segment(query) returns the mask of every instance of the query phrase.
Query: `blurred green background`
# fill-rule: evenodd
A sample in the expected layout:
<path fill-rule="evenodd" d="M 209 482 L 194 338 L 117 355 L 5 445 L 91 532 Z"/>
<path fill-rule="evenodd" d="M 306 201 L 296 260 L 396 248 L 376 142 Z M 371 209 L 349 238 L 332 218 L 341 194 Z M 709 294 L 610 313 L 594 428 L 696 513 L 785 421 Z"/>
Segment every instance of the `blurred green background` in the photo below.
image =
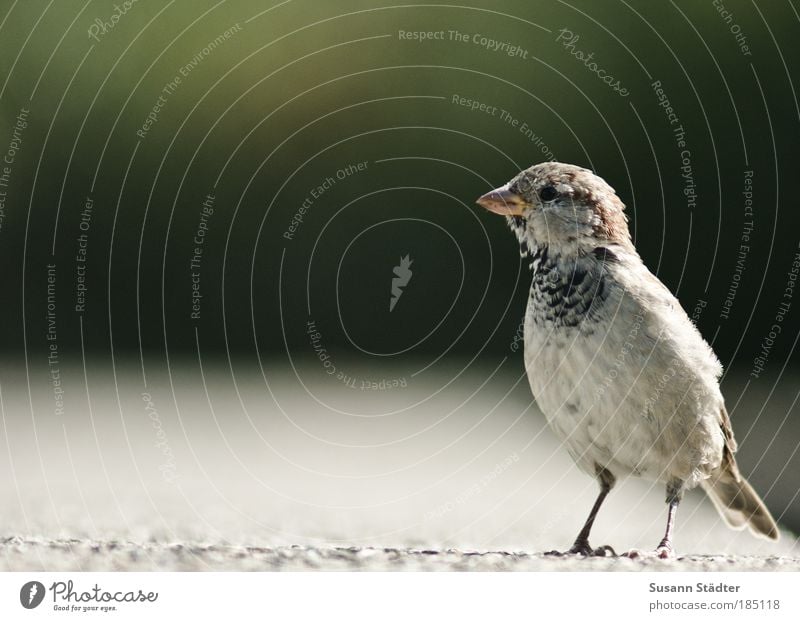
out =
<path fill-rule="evenodd" d="M 521 370 L 521 352 L 512 346 L 527 298 L 529 274 L 502 219 L 478 211 L 473 199 L 546 156 L 592 168 L 614 186 L 627 206 L 635 241 L 644 261 L 677 295 L 737 381 L 725 393 L 734 404 L 751 382 L 772 383 L 788 407 L 775 413 L 758 451 L 770 452 L 777 437 L 784 464 L 796 456 L 797 434 L 783 426 L 797 402 L 796 356 L 800 298 L 784 296 L 800 241 L 795 183 L 798 165 L 797 39 L 800 19 L 792 2 L 489 1 L 402 5 L 382 1 L 284 2 L 181 0 L 158 2 L 2 0 L 0 9 L 0 152 L 13 151 L 1 189 L 0 249 L 4 299 L 0 337 L 8 365 L 28 364 L 31 372 L 45 378 L 53 342 L 61 364 L 80 364 L 84 353 L 96 362 L 189 359 L 204 356 L 286 364 L 288 353 L 314 361 L 307 322 L 312 321 L 327 355 L 369 366 L 380 379 L 411 363 L 445 373 L 465 360 L 512 358 Z M 408 254 L 413 274 L 393 310 L 389 308 L 394 267 Z M 672 124 L 652 83 L 659 82 L 678 120 Z M 762 372 L 750 375 L 767 338 L 770 344 Z M 782 303 L 788 301 L 780 333 L 769 339 Z M 485 104 L 484 111 L 458 103 L 458 97 Z M 736 412 L 753 426 L 759 412 Z M 675 128 L 684 129 L 685 147 L 677 144 Z M 752 190 L 752 214 L 747 209 L 744 190 Z M 616 90 L 600 78 L 612 75 Z"/>
<path fill-rule="evenodd" d="M 343 324 L 362 347 L 384 353 L 406 347 L 437 325 L 460 294 L 449 316 L 417 352 L 438 351 L 455 339 L 454 349 L 471 353 L 490 336 L 488 347 L 505 352 L 523 310 L 528 276 L 518 268 L 515 244 L 500 220 L 475 210 L 474 197 L 552 152 L 557 159 L 591 167 L 612 184 L 627 204 L 640 254 L 690 310 L 705 301 L 699 324 L 723 360 L 749 370 L 778 306 L 799 241 L 793 184 L 797 166 L 798 107 L 792 77 L 797 68 L 794 37 L 800 24 L 789 3 L 726 2 L 752 53 L 745 56 L 730 26 L 711 2 L 513 2 L 403 7 L 381 2 L 284 3 L 263 14 L 270 5 L 256 2 L 150 2 L 139 0 L 96 40 L 88 35 L 98 20 L 111 24 L 114 2 L 4 3 L 0 48 L 2 135 L 10 141 L 19 110 L 31 111 L 13 167 L 1 230 L 6 300 L 2 330 L 6 352 L 22 346 L 22 312 L 27 313 L 31 344 L 41 341 L 47 264 L 57 264 L 58 341 L 77 347 L 76 241 L 87 196 L 94 202 L 88 238 L 84 324 L 86 350 L 108 351 L 111 327 L 116 347 L 193 350 L 197 326 L 205 348 L 223 349 L 253 350 L 253 328 L 265 354 L 284 348 L 278 300 L 279 274 L 283 273 L 284 334 L 291 347 L 304 347 L 307 301 L 328 343 L 352 349 L 336 313 L 338 292 Z M 216 198 L 203 249 L 201 318 L 192 322 L 190 262 L 204 199 L 211 192 Z M 683 193 L 682 158 L 668 119 L 651 84 L 659 80 L 685 131 L 697 199 L 691 207 Z M 350 163 L 367 162 L 367 170 L 337 182 L 309 209 L 292 241 L 281 237 L 310 191 Z M 406 253 L 414 260 L 414 276 L 404 303 L 388 313 L 392 269 Z M 728 319 L 719 317 L 736 269 L 744 223 L 752 218 L 754 231 Z M 631 94 L 622 98 L 572 53 L 586 53 Z M 793 348 L 797 329 L 787 329 L 772 348 L 768 365 L 782 364 Z M 475 34 L 523 48 L 528 58 L 512 57 L 472 41 Z M 753 170 L 753 216 L 744 214 L 744 171 Z M 441 32 L 444 40 L 400 40 L 399 31 Z M 494 115 L 452 103 L 454 94 L 496 108 Z M 136 135 L 161 95 L 165 102 L 144 139 Z M 569 49 L 556 40 L 565 28 L 580 37 Z M 539 146 L 520 130 L 524 122 L 541 139 Z M 170 95 L 162 91 L 177 75 L 182 81 Z M 448 40 L 452 30 L 469 36 L 466 42 Z M 209 44 L 232 28 L 230 37 L 208 50 Z"/>

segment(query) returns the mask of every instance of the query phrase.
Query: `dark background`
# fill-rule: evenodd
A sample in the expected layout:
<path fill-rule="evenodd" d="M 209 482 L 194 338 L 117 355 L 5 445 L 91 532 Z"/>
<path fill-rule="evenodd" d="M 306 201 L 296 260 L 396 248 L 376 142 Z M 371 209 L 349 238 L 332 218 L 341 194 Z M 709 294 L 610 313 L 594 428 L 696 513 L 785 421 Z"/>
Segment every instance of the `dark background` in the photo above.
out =
<path fill-rule="evenodd" d="M 112 330 L 118 348 L 193 350 L 195 325 L 206 350 L 224 348 L 252 352 L 255 338 L 266 355 L 284 349 L 278 300 L 279 274 L 283 274 L 285 336 L 291 347 L 305 347 L 306 299 L 329 344 L 351 349 L 335 312 L 338 286 L 342 321 L 362 347 L 386 352 L 407 346 L 438 323 L 450 307 L 463 271 L 464 287 L 446 322 L 415 353 L 438 352 L 455 339 L 454 351 L 470 352 L 496 329 L 487 347 L 505 351 L 523 310 L 527 277 L 519 273 L 515 245 L 500 220 L 475 210 L 474 197 L 544 157 L 539 147 L 499 118 L 452 104 L 454 93 L 504 109 L 533 129 L 559 160 L 592 167 L 615 187 L 627 205 L 637 245 L 646 262 L 691 310 L 699 299 L 708 302 L 698 325 L 711 338 L 722 360 L 748 369 L 774 316 L 798 241 L 795 190 L 798 106 L 792 79 L 797 63 L 793 39 L 799 23 L 789 3 L 728 3 L 753 53 L 746 57 L 712 3 L 533 2 L 478 3 L 471 9 L 450 7 L 400 8 L 374 2 L 299 3 L 244 22 L 265 8 L 256 2 L 177 2 L 170 4 L 137 2 L 98 43 L 86 35 L 95 15 L 108 20 L 114 11 L 110 3 L 59 2 L 42 14 L 45 3 L 31 2 L 9 16 L 0 40 L 0 71 L 4 79 L 2 133 L 8 137 L 20 107 L 31 109 L 13 171 L 2 229 L 5 351 L 21 349 L 23 311 L 28 321 L 30 345 L 41 344 L 47 263 L 56 263 L 59 341 L 70 350 L 79 346 L 74 300 L 76 239 L 85 198 L 94 199 L 88 254 L 85 349 L 107 353 Z M 191 286 L 188 263 L 204 196 L 213 191 L 216 197 L 203 260 L 201 320 L 189 321 Z M 135 135 L 163 88 L 202 47 L 238 22 L 242 29 L 207 56 L 171 96 L 145 140 Z M 686 133 L 697 196 L 696 208 L 686 207 L 679 150 L 651 85 L 660 79 Z M 733 275 L 743 226 L 743 176 L 753 169 L 754 233 L 729 319 L 719 317 Z M 526 48 L 527 61 L 470 43 L 398 41 L 398 29 L 477 33 Z M 368 161 L 368 170 L 338 183 L 316 202 L 291 243 L 281 237 L 309 190 L 348 163 Z M 574 49 L 585 51 L 631 92 L 622 98 L 554 40 L 562 27 L 580 35 Z M 391 268 L 407 253 L 415 260 L 407 302 L 388 314 Z M 786 330 L 772 348 L 769 365 L 780 364 L 791 352 L 796 330 Z"/>
<path fill-rule="evenodd" d="M 795 405 L 799 298 L 794 297 L 759 378 L 749 377 L 778 311 L 800 239 L 796 184 L 798 164 L 797 38 L 800 20 L 791 2 L 725 2 L 731 23 L 709 2 L 481 2 L 403 8 L 381 0 L 263 4 L 255 1 L 137 1 L 98 42 L 86 34 L 96 19 L 111 20 L 113 2 L 29 1 L 15 8 L 0 1 L 0 151 L 4 154 L 21 108 L 30 110 L 10 178 L 0 231 L 3 300 L 0 337 L 7 368 L 25 364 L 40 379 L 47 375 L 47 264 L 56 265 L 55 318 L 61 363 L 128 361 L 135 366 L 174 364 L 199 352 L 217 359 L 286 364 L 287 354 L 314 361 L 306 323 L 313 320 L 328 354 L 371 368 L 378 378 L 419 360 L 442 373 L 476 356 L 489 360 L 510 356 L 521 367 L 521 353 L 510 347 L 524 310 L 530 276 L 503 221 L 476 208 L 474 198 L 544 157 L 542 149 L 503 119 L 452 103 L 454 94 L 501 108 L 531 128 L 558 160 L 590 167 L 616 188 L 627 207 L 637 247 L 647 264 L 677 296 L 697 322 L 736 381 L 726 392 L 730 404 L 753 382 L 772 382 L 784 401 L 750 462 L 783 442 L 782 466 L 795 456 L 798 435 L 783 425 Z M 690 207 L 683 192 L 681 152 L 651 84 L 659 79 L 685 131 L 697 201 Z M 170 96 L 144 139 L 136 134 L 164 88 L 207 44 L 238 23 L 241 28 L 201 60 Z M 192 320 L 191 256 L 204 198 L 216 196 L 201 256 L 201 318 Z M 747 170 L 753 170 L 753 230 L 728 319 L 720 314 L 734 278 L 746 218 L 742 193 Z M 85 311 L 76 313 L 76 260 L 81 214 L 88 196 L 94 201 L 89 232 Z M 323 180 L 360 161 L 367 169 L 337 181 L 313 203 L 291 241 L 283 236 L 302 203 Z M 623 98 L 555 40 L 563 27 L 580 36 L 576 46 L 631 93 Z M 394 311 L 388 312 L 393 268 L 405 254 L 413 259 L 411 279 Z M 466 32 L 469 42 L 398 40 L 398 30 Z M 528 58 L 513 57 L 471 43 L 475 33 L 523 47 Z M 740 27 L 751 54 L 743 54 L 731 26 Z M 752 426 L 759 412 L 740 413 Z M 783 506 L 795 502 L 789 487 Z"/>

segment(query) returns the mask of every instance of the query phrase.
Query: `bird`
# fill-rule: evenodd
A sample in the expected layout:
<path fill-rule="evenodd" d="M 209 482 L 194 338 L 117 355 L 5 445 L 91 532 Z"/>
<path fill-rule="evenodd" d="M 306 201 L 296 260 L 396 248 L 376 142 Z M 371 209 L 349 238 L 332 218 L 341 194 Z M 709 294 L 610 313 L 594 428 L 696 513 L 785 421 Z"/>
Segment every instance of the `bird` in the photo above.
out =
<path fill-rule="evenodd" d="M 504 185 L 478 197 L 477 203 L 489 211 L 505 217 L 533 274 L 523 325 L 524 363 L 532 394 L 548 423 L 580 469 L 598 480 L 600 492 L 572 547 L 565 553 L 586 556 L 617 555 L 612 546 L 591 547 L 589 538 L 597 513 L 618 479 L 633 476 L 665 485 L 668 510 L 664 536 L 654 551 L 658 558 L 674 558 L 673 533 L 677 508 L 686 491 L 699 486 L 703 488 L 726 523 L 735 530 L 747 527 L 756 535 L 777 541 L 779 534 L 776 522 L 754 489 L 741 474 L 734 457 L 737 446 L 719 382 L 723 366 L 671 291 L 645 265 L 632 242 L 624 204 L 609 183 L 586 168 L 548 160 L 521 171 Z"/>

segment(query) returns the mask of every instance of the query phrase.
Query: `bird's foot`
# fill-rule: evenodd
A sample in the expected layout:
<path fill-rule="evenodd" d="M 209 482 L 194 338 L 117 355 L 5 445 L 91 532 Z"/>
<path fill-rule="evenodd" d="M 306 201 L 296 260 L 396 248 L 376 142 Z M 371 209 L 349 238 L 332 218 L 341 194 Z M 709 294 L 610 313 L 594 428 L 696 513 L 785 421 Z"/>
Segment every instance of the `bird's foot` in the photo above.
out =
<path fill-rule="evenodd" d="M 631 559 L 653 558 L 653 557 L 661 559 L 675 559 L 675 554 L 670 542 L 661 542 L 654 552 L 645 552 L 635 549 L 630 550 L 620 556 Z"/>
<path fill-rule="evenodd" d="M 568 551 L 564 552 L 554 550 L 544 554 L 546 555 L 556 556 L 579 555 L 587 557 L 593 556 L 598 557 L 605 557 L 609 556 L 616 557 L 617 555 L 613 548 L 609 545 L 601 546 L 597 548 L 592 548 L 587 540 L 577 540 L 574 544 Z"/>
<path fill-rule="evenodd" d="M 675 553 L 673 549 L 672 545 L 670 541 L 665 539 L 659 545 L 656 549 L 656 554 L 658 558 L 663 559 L 671 559 L 675 558 Z"/>
<path fill-rule="evenodd" d="M 609 557 L 616 557 L 618 556 L 612 546 L 608 545 L 604 545 L 594 549 L 593 554 L 594 556 Z"/>

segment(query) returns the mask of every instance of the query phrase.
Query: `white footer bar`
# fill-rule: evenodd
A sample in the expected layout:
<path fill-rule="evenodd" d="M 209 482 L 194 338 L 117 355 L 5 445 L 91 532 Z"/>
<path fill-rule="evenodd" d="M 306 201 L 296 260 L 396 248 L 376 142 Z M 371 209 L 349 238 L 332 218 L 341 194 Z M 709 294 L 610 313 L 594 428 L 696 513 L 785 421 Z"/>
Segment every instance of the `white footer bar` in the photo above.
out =
<path fill-rule="evenodd" d="M 519 619 L 611 619 L 615 621 L 682 618 L 736 620 L 800 619 L 800 574 L 794 573 L 441 573 L 346 573 L 342 572 L 250 573 L 86 573 L 0 572 L 0 619 L 181 619 L 185 618 L 260 619 L 340 619 L 353 620 L 448 619 L 497 619 L 502 615 Z"/>

